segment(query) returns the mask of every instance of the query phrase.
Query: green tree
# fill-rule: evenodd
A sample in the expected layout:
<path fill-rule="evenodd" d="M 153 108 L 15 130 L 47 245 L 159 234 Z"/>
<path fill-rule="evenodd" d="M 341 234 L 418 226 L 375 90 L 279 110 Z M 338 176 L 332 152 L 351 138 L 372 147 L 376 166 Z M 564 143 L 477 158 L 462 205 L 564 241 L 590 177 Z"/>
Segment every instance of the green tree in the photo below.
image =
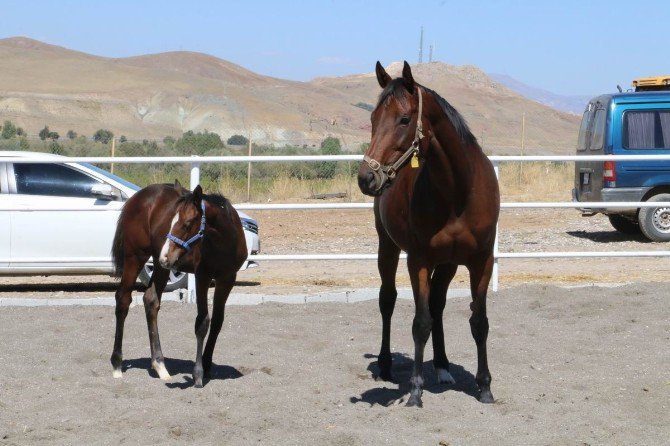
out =
<path fill-rule="evenodd" d="M 342 153 L 341 148 L 341 144 L 338 138 L 328 137 L 321 142 L 321 154 L 326 155 L 337 155 Z M 321 178 L 332 178 L 336 172 L 337 166 L 337 161 L 327 161 L 320 164 L 317 169 L 317 175 Z"/>
<path fill-rule="evenodd" d="M 25 130 L 21 127 L 17 127 L 16 130 L 16 135 L 19 136 L 26 136 Z"/>
<path fill-rule="evenodd" d="M 175 144 L 176 140 L 171 136 L 166 136 L 163 140 L 163 142 L 165 145 L 172 146 Z"/>
<path fill-rule="evenodd" d="M 16 127 L 11 121 L 7 120 L 3 124 L 2 128 L 1 137 L 4 139 L 8 139 L 12 138 L 16 135 L 17 131 Z"/>
<path fill-rule="evenodd" d="M 185 132 L 179 140 L 175 144 L 175 148 L 180 152 L 186 154 L 203 155 L 210 151 L 223 149 L 225 146 L 219 135 L 215 133 L 206 131 L 196 133 L 192 131 Z"/>
<path fill-rule="evenodd" d="M 59 139 L 60 135 L 56 132 L 49 132 L 47 137 L 53 141 L 55 141 Z"/>
<path fill-rule="evenodd" d="M 94 141 L 104 143 L 102 144 L 107 144 L 113 138 L 114 134 L 109 130 L 103 129 L 99 129 L 94 133 L 93 137 Z"/>
<path fill-rule="evenodd" d="M 49 133 L 50 133 L 48 126 L 44 125 L 46 126 L 41 130 L 40 130 L 39 134 L 38 134 L 41 140 L 44 141 L 49 137 Z"/>
<path fill-rule="evenodd" d="M 74 132 L 76 131 L 69 129 L 66 135 L 68 139 L 73 140 L 77 138 L 77 132 Z"/>
<path fill-rule="evenodd" d="M 121 135 L 119 139 L 120 143 L 124 143 L 127 142 L 127 137 L 125 135 Z"/>
<path fill-rule="evenodd" d="M 236 134 L 228 138 L 226 142 L 229 145 L 244 145 L 244 146 L 248 145 L 249 141 L 247 138 L 242 135 Z"/>

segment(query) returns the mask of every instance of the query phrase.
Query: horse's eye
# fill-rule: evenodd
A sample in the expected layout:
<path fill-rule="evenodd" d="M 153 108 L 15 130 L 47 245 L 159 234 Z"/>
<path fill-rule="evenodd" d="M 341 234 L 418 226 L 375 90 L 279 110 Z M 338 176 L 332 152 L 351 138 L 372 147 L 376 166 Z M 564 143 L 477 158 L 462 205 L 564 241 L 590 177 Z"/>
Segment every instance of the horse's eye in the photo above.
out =
<path fill-rule="evenodd" d="M 399 121 L 400 125 L 408 125 L 410 122 L 410 118 L 407 116 L 402 116 Z"/>

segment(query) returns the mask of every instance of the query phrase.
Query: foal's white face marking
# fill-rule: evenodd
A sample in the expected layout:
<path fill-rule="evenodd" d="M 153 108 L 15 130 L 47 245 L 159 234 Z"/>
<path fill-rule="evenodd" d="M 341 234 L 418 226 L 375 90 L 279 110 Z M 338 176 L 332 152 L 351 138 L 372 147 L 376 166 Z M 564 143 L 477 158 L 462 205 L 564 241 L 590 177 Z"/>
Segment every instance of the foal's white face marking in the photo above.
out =
<path fill-rule="evenodd" d="M 174 243 L 167 238 L 161 250 L 159 257 L 159 261 L 163 267 L 168 267 L 168 258 L 167 258 L 169 250 L 170 243 Z M 171 234 L 175 226 L 179 219 L 179 212 L 177 212 L 173 218 L 171 224 L 169 233 L 170 232 Z"/>

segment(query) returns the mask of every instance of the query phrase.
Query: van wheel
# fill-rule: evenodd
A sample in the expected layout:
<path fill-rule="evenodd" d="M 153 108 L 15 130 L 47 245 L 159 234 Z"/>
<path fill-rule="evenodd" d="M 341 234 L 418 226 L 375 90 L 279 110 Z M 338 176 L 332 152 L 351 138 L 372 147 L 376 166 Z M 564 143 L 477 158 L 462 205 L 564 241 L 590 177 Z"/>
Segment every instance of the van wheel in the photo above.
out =
<path fill-rule="evenodd" d="M 662 207 L 653 207 L 641 208 L 639 212 L 638 219 L 640 228 L 645 236 L 652 241 L 661 242 L 665 242 L 670 241 L 670 206 L 664 206 Z M 662 193 L 653 196 L 646 201 L 651 202 L 657 202 L 659 201 L 670 202 L 670 194 Z"/>
<path fill-rule="evenodd" d="M 621 215 L 612 214 L 608 216 L 609 220 L 613 228 L 617 231 L 623 234 L 630 235 L 638 235 L 641 233 L 641 229 L 638 223 L 634 220 L 630 218 L 625 217 Z"/>
<path fill-rule="evenodd" d="M 184 289 L 188 287 L 188 282 L 187 273 L 171 270 L 164 291 L 169 292 L 179 289 Z M 142 268 L 138 277 L 140 281 L 143 285 L 148 287 L 153 271 L 153 264 L 147 263 Z"/>

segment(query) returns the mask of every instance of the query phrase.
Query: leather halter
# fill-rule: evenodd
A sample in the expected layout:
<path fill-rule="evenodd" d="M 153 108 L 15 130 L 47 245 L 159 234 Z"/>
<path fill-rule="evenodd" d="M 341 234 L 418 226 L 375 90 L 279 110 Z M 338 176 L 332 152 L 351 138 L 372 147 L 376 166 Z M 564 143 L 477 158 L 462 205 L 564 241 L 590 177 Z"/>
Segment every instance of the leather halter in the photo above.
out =
<path fill-rule="evenodd" d="M 204 237 L 204 233 L 206 224 L 205 207 L 204 200 L 201 200 L 201 204 L 202 214 L 200 227 L 198 233 L 196 234 L 186 241 L 182 240 L 170 233 L 167 234 L 166 238 L 171 241 L 180 246 L 188 252 L 192 251 L 192 245 Z"/>
<path fill-rule="evenodd" d="M 394 179 L 399 169 L 403 167 L 412 156 L 419 154 L 419 148 L 420 140 L 424 137 L 422 125 L 422 97 L 421 88 L 417 86 L 418 98 L 418 106 L 417 125 L 414 139 L 409 148 L 403 153 L 399 159 L 392 164 L 382 165 L 380 162 L 365 155 L 363 159 L 368 165 L 372 171 L 377 186 L 373 192 L 380 192 L 387 184 Z"/>

